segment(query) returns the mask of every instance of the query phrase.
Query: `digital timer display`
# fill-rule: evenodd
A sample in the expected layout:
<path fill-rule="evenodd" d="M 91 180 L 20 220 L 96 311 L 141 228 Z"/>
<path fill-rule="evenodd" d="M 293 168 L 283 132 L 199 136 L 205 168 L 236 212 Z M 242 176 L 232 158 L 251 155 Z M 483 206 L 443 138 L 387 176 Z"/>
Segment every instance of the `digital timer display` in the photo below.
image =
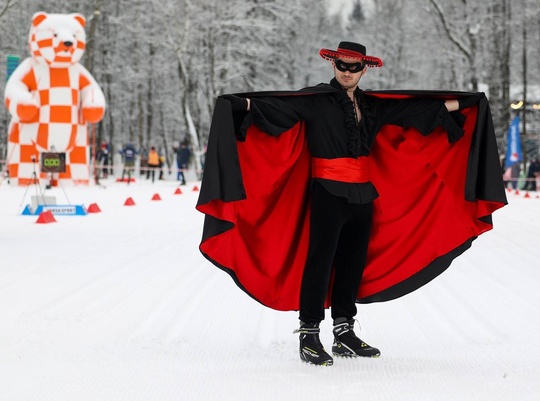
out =
<path fill-rule="evenodd" d="M 41 153 L 41 171 L 48 173 L 64 173 L 66 170 L 65 153 L 51 152 Z"/>

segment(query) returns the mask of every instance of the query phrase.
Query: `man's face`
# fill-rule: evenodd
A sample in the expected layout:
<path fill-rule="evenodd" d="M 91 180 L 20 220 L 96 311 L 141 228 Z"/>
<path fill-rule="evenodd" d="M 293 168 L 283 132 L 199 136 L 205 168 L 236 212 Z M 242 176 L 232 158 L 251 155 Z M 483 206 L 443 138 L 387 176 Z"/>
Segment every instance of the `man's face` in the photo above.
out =
<path fill-rule="evenodd" d="M 361 59 L 345 58 L 339 58 L 331 62 L 333 66 L 336 79 L 341 86 L 346 90 L 351 89 L 355 89 L 357 86 L 359 81 L 366 71 L 366 67 Z M 344 71 L 340 70 L 347 69 Z"/>

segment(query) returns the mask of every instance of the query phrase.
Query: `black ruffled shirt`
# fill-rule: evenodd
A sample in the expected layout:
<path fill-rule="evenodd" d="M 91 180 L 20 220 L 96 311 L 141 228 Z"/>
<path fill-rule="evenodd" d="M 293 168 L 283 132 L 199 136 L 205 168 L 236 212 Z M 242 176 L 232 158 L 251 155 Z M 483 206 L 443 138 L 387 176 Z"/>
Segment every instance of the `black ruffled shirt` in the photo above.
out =
<path fill-rule="evenodd" d="M 449 133 L 449 137 L 460 134 L 461 129 L 451 117 L 442 99 L 438 98 L 421 98 L 399 99 L 384 98 L 372 96 L 357 88 L 355 94 L 361 113 L 361 120 L 357 124 L 353 103 L 345 91 L 334 78 L 329 84 L 322 84 L 297 91 L 298 95 L 250 97 L 251 104 L 250 111 L 241 124 L 239 135 L 244 137 L 248 126 L 254 124 L 269 135 L 277 136 L 291 128 L 300 121 L 305 121 L 308 149 L 313 157 L 326 159 L 368 156 L 377 134 L 383 125 L 390 124 L 406 127 L 414 127 L 427 136 L 436 126 L 443 125 Z M 335 196 L 346 197 L 350 203 L 370 203 L 379 196 L 373 183 L 351 183 L 315 178 L 324 188 Z"/>

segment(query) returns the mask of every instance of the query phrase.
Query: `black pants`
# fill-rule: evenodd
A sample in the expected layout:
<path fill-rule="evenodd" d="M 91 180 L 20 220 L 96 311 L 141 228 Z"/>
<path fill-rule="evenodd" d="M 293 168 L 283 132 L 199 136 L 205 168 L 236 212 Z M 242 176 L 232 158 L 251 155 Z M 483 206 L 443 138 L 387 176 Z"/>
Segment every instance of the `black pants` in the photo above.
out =
<path fill-rule="evenodd" d="M 332 319 L 343 317 L 350 319 L 356 315 L 356 297 L 366 262 L 368 246 L 372 223 L 373 209 L 372 203 L 366 204 L 354 204 L 348 203 L 347 199 L 331 195 L 317 181 L 313 186 L 311 197 L 310 239 L 307 259 L 302 281 L 300 304 L 300 320 L 306 323 L 318 323 L 324 319 L 324 305 L 328 290 L 333 267 L 334 273 L 331 298 L 332 306 Z"/>
<path fill-rule="evenodd" d="M 152 182 L 156 181 L 155 180 L 155 172 L 158 168 L 159 170 L 159 165 L 148 165 L 147 175 L 147 179 L 150 179 L 150 177 L 152 178 Z"/>
<path fill-rule="evenodd" d="M 523 190 L 527 190 L 536 191 L 536 183 L 535 176 L 528 176 L 526 177 L 530 180 L 527 180 L 523 188 Z"/>

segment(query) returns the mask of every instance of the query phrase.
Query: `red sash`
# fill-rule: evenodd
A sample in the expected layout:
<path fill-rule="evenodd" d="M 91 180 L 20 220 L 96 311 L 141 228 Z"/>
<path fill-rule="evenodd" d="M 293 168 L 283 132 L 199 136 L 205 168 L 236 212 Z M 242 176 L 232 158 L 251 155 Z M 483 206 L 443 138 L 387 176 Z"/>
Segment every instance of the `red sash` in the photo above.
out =
<path fill-rule="evenodd" d="M 319 178 L 350 183 L 364 183 L 370 181 L 368 159 L 364 156 L 356 158 L 336 158 L 332 159 L 312 158 L 312 178 Z"/>

